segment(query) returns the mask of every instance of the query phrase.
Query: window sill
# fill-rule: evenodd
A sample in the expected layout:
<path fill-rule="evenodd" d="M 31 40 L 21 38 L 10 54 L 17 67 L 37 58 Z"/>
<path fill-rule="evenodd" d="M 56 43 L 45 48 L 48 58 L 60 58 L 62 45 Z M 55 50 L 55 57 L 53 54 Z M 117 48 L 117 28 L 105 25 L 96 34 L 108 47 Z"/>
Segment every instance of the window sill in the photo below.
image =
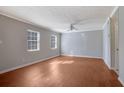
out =
<path fill-rule="evenodd" d="M 26 50 L 29 52 L 37 52 L 41 50 L 39 50 Z"/>

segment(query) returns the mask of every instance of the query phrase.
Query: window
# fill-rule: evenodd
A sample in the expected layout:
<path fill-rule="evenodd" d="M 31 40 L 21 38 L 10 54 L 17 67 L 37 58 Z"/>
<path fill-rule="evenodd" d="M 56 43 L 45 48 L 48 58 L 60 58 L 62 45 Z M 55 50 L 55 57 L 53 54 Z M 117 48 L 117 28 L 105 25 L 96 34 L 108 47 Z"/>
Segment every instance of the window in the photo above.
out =
<path fill-rule="evenodd" d="M 26 47 L 28 47 L 28 51 L 39 51 L 40 49 L 40 32 L 29 30 L 27 32 L 27 42 L 28 46 Z"/>
<path fill-rule="evenodd" d="M 56 49 L 57 47 L 57 36 L 55 35 L 51 35 L 51 49 Z"/>

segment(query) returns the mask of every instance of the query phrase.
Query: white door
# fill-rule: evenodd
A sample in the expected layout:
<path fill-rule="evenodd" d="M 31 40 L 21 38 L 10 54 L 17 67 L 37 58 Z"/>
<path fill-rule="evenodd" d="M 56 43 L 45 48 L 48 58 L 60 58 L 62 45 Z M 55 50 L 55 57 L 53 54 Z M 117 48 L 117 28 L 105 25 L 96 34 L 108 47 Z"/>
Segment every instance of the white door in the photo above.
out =
<path fill-rule="evenodd" d="M 113 16 L 112 15 L 111 22 L 111 64 L 113 65 L 111 65 L 114 71 L 118 74 L 119 74 L 119 33 L 118 24 L 119 26 L 118 21 L 118 12 L 117 10 Z"/>

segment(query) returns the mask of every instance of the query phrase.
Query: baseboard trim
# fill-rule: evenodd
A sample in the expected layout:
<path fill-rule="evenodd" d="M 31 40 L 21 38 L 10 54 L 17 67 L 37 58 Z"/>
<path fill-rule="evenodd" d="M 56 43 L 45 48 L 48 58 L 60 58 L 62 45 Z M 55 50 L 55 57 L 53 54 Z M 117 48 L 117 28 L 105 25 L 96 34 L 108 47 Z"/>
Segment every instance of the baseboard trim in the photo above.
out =
<path fill-rule="evenodd" d="M 13 71 L 17 69 L 21 68 L 32 65 L 33 64 L 35 64 L 46 60 L 60 56 L 61 55 L 55 55 L 57 56 L 52 56 L 48 58 L 46 58 L 39 60 L 29 63 L 21 65 L 14 67 L 12 67 L 12 68 L 1 71 L 0 70 L 0 74 L 2 74 L 8 72 Z"/>
<path fill-rule="evenodd" d="M 71 55 L 65 54 L 61 54 L 61 56 L 65 56 L 76 57 L 80 57 L 93 58 L 102 59 L 104 58 L 100 57 L 89 56 L 77 55 Z"/>
<path fill-rule="evenodd" d="M 103 58 L 105 64 L 106 64 L 109 69 L 112 70 L 118 75 L 118 73 L 114 67 L 112 67 L 108 64 L 107 63 Z"/>
<path fill-rule="evenodd" d="M 118 79 L 124 88 L 124 83 L 119 76 Z"/>
<path fill-rule="evenodd" d="M 109 68 L 114 71 L 117 75 L 119 75 L 119 71 L 118 73 L 114 67 Z"/>
<path fill-rule="evenodd" d="M 113 68 L 108 64 L 107 63 L 103 57 L 104 64 L 105 63 L 110 70 L 113 70 Z"/>

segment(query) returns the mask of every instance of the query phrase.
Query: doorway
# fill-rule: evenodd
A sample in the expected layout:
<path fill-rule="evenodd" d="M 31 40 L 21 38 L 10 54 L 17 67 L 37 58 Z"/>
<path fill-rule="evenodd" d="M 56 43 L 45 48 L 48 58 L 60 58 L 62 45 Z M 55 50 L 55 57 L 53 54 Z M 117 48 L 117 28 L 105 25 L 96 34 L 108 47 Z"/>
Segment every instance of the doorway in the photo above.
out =
<path fill-rule="evenodd" d="M 111 18 L 111 66 L 114 71 L 118 74 L 119 74 L 119 33 L 118 24 L 119 26 L 118 21 L 118 9 L 113 15 Z"/>

